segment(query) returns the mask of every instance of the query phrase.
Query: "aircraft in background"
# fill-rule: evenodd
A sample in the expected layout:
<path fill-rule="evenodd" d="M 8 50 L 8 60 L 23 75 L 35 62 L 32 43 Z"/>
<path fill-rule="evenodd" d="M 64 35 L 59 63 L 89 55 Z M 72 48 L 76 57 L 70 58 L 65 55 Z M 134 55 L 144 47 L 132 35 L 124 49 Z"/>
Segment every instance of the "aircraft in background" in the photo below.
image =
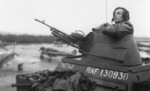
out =
<path fill-rule="evenodd" d="M 11 62 L 11 58 L 12 60 L 16 54 L 17 55 L 19 56 L 15 51 L 16 42 L 15 41 L 13 49 L 11 50 L 6 49 L 4 50 L 1 49 L 0 52 L 0 70 L 2 68 L 4 64 L 7 64 L 10 60 Z M 3 49 L 4 49 L 4 48 L 3 47 Z"/>
<path fill-rule="evenodd" d="M 0 39 L 0 48 L 7 50 L 6 46 L 9 45 L 5 42 L 2 42 Z"/>
<path fill-rule="evenodd" d="M 45 55 L 46 57 L 47 55 L 50 59 L 51 61 L 52 59 L 52 57 L 65 56 L 63 57 L 71 56 L 75 56 L 77 54 L 77 50 L 74 50 L 70 53 L 69 53 L 62 51 L 52 48 L 48 48 L 42 47 L 38 50 L 42 52 L 41 53 L 40 58 L 43 59 Z"/>
<path fill-rule="evenodd" d="M 146 44 L 139 42 L 137 42 L 137 46 L 140 47 L 146 47 L 150 48 L 150 44 Z"/>
<path fill-rule="evenodd" d="M 137 44 L 139 51 L 142 51 L 147 53 L 150 54 L 150 44 L 146 44 L 139 42 L 137 42 Z"/>
<path fill-rule="evenodd" d="M 8 50 L 6 47 L 10 45 L 13 45 L 11 46 L 16 45 L 16 42 L 12 43 L 8 43 L 4 41 L 1 41 L 0 39 L 0 49 Z"/>
<path fill-rule="evenodd" d="M 0 70 L 2 68 L 4 64 L 7 64 L 10 60 L 14 58 L 15 55 L 19 55 L 14 52 L 9 52 L 7 53 L 0 54 Z"/>

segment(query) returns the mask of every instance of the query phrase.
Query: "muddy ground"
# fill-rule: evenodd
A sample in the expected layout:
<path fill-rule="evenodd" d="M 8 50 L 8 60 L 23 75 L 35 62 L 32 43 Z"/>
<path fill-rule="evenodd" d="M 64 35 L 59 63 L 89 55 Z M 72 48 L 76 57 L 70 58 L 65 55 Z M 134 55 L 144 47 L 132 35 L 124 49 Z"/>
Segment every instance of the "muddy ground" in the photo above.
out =
<path fill-rule="evenodd" d="M 38 44 L 39 45 L 35 44 L 31 44 L 33 45 L 16 45 L 15 50 L 15 52 L 19 54 L 19 56 L 15 56 L 12 60 L 7 63 L 9 64 L 5 64 L 1 70 L 0 68 L 0 91 L 17 91 L 15 87 L 13 88 L 11 85 L 15 83 L 16 81 L 15 82 L 16 78 L 15 80 L 16 75 L 23 74 L 30 73 L 38 71 L 47 70 L 54 70 L 56 67 L 61 61 L 61 58 L 63 57 L 53 57 L 51 61 L 50 62 L 48 58 L 46 58 L 42 60 L 40 58 L 40 51 L 38 51 L 41 46 L 55 48 L 60 50 L 64 50 L 68 52 L 71 52 L 73 49 L 74 48 L 65 46 L 61 47 L 55 47 L 54 45 L 46 44 L 40 44 L 42 45 Z M 18 64 L 19 64 L 22 63 L 23 65 L 23 71 L 18 71 Z M 10 47 L 6 47 L 10 50 L 14 49 L 13 48 L 13 46 L 8 46 Z"/>

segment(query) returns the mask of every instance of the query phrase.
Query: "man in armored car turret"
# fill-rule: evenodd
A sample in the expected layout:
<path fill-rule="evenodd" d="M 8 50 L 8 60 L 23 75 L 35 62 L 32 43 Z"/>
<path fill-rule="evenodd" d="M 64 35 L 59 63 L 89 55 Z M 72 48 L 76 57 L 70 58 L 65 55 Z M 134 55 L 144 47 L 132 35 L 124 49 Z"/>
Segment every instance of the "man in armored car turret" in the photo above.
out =
<path fill-rule="evenodd" d="M 126 9 L 122 7 L 118 7 L 114 10 L 113 14 L 112 23 L 114 24 L 105 23 L 96 28 L 91 29 L 95 32 L 99 33 L 100 36 L 103 35 L 105 36 L 101 37 L 98 38 L 100 39 L 95 41 L 98 41 L 99 41 L 99 43 L 100 44 L 94 44 L 97 46 L 92 46 L 94 47 L 90 49 L 93 50 L 90 52 L 94 54 L 93 49 L 98 49 L 98 45 L 99 47 L 99 52 L 95 53 L 103 57 L 109 58 L 111 59 L 120 60 L 120 62 L 115 64 L 121 65 L 125 65 L 129 66 L 138 65 L 142 64 L 142 61 L 139 54 L 136 44 L 134 40 L 133 34 L 134 30 L 133 26 L 129 21 L 130 17 L 129 15 L 129 11 Z M 92 44 L 97 43 L 95 42 Z M 108 38 L 105 37 L 109 36 L 108 37 Z M 100 40 L 102 42 L 100 43 Z M 107 44 L 106 42 L 107 40 Z"/>
<path fill-rule="evenodd" d="M 141 65 L 142 63 L 142 61 L 133 35 L 134 30 L 133 26 L 129 21 L 130 18 L 128 10 L 122 7 L 118 7 L 114 10 L 113 14 L 112 23 L 113 24 L 105 23 L 96 28 L 92 28 L 92 31 L 94 32 L 91 32 L 87 35 L 84 37 L 83 45 L 79 45 L 82 50 L 89 54 L 84 56 L 83 55 L 83 60 L 90 64 L 95 63 L 99 64 L 98 63 L 102 64 L 102 63 L 118 65 L 125 66 L 132 66 Z M 73 36 L 71 37 L 75 37 L 77 36 Z M 92 61 L 94 60 L 95 62 Z"/>
<path fill-rule="evenodd" d="M 101 26 L 97 28 L 93 28 L 93 30 L 97 30 L 99 32 L 101 31 L 102 33 L 109 36 L 113 38 L 117 38 L 115 39 L 121 38 L 128 34 L 133 34 L 134 30 L 133 26 L 129 21 L 130 17 L 129 15 L 129 11 L 122 7 L 118 7 L 114 10 L 113 15 L 112 22 L 116 23 L 115 24 L 111 24 L 107 23 L 102 24 Z"/>

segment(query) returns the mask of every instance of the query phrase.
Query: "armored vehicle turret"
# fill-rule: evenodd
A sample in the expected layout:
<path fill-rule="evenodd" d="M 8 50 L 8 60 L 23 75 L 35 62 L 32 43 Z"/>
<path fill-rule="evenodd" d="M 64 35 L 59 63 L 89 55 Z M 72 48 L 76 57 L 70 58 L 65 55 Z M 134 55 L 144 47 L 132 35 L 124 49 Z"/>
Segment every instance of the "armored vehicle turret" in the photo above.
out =
<path fill-rule="evenodd" d="M 92 32 L 87 35 L 88 36 L 82 37 L 79 33 L 79 37 L 83 40 L 77 40 L 65 34 L 60 35 L 62 34 L 57 33 L 57 37 L 63 40 L 64 42 L 69 44 L 79 49 L 79 52 L 81 52 L 81 55 L 71 56 L 63 58 L 62 61 L 55 70 L 54 72 L 46 71 L 40 72 L 35 75 L 34 73 L 29 75 L 29 74 L 20 75 L 16 76 L 16 82 L 17 83 L 12 86 L 17 86 L 17 91 L 30 91 L 30 89 L 36 86 L 40 87 L 44 87 L 46 88 L 45 84 L 49 84 L 51 88 L 46 91 L 52 91 L 50 90 L 57 91 L 91 91 L 149 91 L 150 89 L 149 78 L 150 80 L 150 65 L 148 64 L 143 64 L 143 60 L 140 56 L 139 51 L 132 35 L 128 35 L 121 39 L 117 40 L 111 38 L 101 33 L 93 32 Z M 76 73 L 80 73 L 80 77 L 78 77 Z M 32 89 L 32 91 L 37 91 L 36 89 Z M 38 83 L 38 85 L 36 84 L 33 85 L 33 83 Z M 41 89 L 37 89 L 42 91 L 44 91 Z M 53 35 L 53 30 L 52 33 Z"/>

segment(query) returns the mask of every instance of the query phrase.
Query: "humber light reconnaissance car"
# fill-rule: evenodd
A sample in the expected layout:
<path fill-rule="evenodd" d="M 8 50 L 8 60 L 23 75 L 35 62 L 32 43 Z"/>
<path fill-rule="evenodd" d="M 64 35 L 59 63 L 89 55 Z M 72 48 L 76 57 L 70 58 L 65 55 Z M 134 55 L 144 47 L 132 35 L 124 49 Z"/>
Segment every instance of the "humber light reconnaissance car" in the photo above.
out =
<path fill-rule="evenodd" d="M 11 86 L 17 87 L 17 91 L 150 91 L 150 65 L 146 64 L 144 64 L 142 59 L 140 56 L 139 51 L 132 35 L 128 35 L 118 40 L 113 39 L 101 33 L 94 32 L 94 31 L 90 33 L 86 36 L 82 36 L 82 35 L 77 33 L 73 33 L 72 36 L 66 34 L 62 32 L 57 29 L 50 26 L 43 22 L 44 21 L 35 20 L 47 26 L 51 29 L 53 35 L 59 38 L 70 45 L 74 47 L 78 48 L 81 55 L 71 56 L 63 58 L 62 61 L 55 70 L 56 71 L 48 71 L 48 70 L 27 74 L 16 75 L 16 83 Z"/>

